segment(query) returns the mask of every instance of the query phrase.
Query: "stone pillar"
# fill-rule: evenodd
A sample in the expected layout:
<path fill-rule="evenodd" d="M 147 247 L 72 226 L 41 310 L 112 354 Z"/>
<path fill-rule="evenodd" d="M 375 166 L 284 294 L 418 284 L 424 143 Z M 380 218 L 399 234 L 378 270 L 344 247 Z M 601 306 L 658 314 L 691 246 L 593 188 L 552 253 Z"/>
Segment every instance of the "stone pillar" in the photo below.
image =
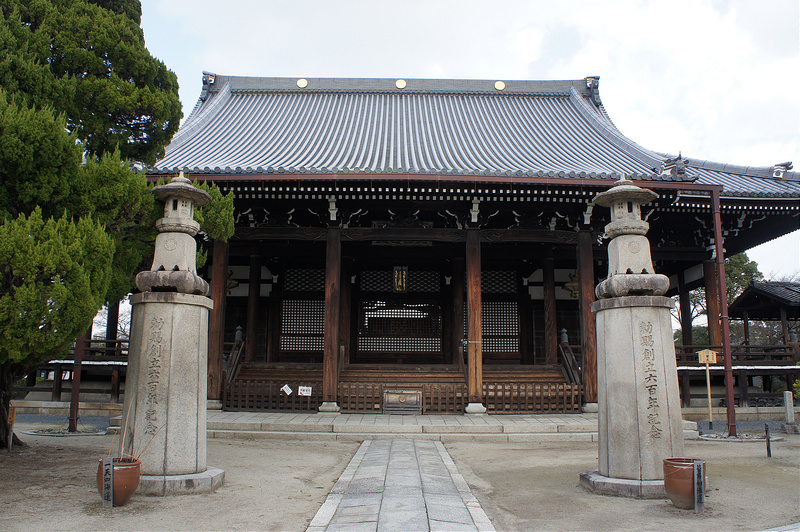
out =
<path fill-rule="evenodd" d="M 612 221 L 606 227 L 606 234 L 612 238 L 609 244 L 609 276 L 595 288 L 599 300 L 591 306 L 596 315 L 597 341 L 599 470 L 581 474 L 581 484 L 596 493 L 641 498 L 661 498 L 665 496 L 662 459 L 684 455 L 680 398 L 670 316 L 672 300 L 663 296 L 669 286 L 669 278 L 654 273 L 646 233 L 649 225 L 641 219 L 641 205 L 656 198 L 657 194 L 637 186 L 623 177 L 610 190 L 595 196 L 595 204 L 610 207 Z"/>
<path fill-rule="evenodd" d="M 125 454 L 141 457 L 143 474 L 139 488 L 140 493 L 163 495 L 213 490 L 224 481 L 224 471 L 206 467 L 206 411 L 207 389 L 208 320 L 213 301 L 207 297 L 209 286 L 196 272 L 194 236 L 200 227 L 193 219 L 194 205 L 201 205 L 210 199 L 208 194 L 192 186 L 189 180 L 179 176 L 166 185 L 153 188 L 153 193 L 165 203 L 164 217 L 156 222 L 158 233 L 153 264 L 150 271 L 137 274 L 136 283 L 141 292 L 131 297 L 132 315 L 127 382 L 123 415 L 122 443 Z"/>

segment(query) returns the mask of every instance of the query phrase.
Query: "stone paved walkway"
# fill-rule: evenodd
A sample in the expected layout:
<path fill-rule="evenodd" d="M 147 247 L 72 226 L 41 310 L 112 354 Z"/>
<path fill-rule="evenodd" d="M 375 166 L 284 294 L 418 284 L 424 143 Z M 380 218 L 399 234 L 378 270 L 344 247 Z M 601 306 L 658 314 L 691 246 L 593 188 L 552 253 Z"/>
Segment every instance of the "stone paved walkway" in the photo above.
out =
<path fill-rule="evenodd" d="M 454 531 L 494 531 L 494 528 L 441 442 L 428 440 L 388 439 L 364 441 L 311 523 L 306 532 Z"/>

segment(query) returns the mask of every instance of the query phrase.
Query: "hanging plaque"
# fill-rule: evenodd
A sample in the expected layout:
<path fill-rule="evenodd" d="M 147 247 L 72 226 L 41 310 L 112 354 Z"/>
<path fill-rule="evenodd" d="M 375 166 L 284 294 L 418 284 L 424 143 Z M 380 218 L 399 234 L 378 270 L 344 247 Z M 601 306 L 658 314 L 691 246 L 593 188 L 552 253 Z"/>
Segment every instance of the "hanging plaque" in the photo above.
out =
<path fill-rule="evenodd" d="M 395 266 L 393 274 L 393 292 L 398 293 L 407 293 L 408 273 L 408 267 L 402 266 Z"/>

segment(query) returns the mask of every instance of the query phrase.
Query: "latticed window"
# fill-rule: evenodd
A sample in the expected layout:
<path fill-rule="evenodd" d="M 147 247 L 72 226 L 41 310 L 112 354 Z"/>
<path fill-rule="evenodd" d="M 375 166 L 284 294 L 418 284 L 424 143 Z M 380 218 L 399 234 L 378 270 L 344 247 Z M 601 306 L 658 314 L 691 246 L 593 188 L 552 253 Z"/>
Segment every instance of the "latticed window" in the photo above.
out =
<path fill-rule="evenodd" d="M 487 294 L 515 294 L 517 291 L 517 277 L 513 271 L 481 271 L 481 292 Z"/>
<path fill-rule="evenodd" d="M 325 270 L 321 269 L 291 269 L 286 271 L 283 289 L 287 292 L 324 292 L 325 288 Z"/>
<path fill-rule="evenodd" d="M 280 348 L 283 351 L 322 351 L 324 347 L 324 300 L 292 300 L 283 300 Z"/>
<path fill-rule="evenodd" d="M 392 300 L 367 300 L 360 303 L 359 310 L 358 345 L 359 351 L 376 352 L 411 352 L 415 353 L 438 352 L 441 348 L 442 320 L 440 304 L 431 302 L 411 302 Z"/>
<path fill-rule="evenodd" d="M 519 319 L 517 302 L 509 301 L 482 301 L 482 320 L 483 352 L 496 352 L 511 353 L 519 351 Z"/>

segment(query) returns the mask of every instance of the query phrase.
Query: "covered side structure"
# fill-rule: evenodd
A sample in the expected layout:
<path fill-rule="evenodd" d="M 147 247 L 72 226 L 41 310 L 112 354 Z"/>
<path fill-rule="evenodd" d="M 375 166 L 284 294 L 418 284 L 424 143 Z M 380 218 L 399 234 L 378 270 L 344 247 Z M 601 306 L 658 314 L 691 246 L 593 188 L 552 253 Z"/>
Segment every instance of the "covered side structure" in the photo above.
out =
<path fill-rule="evenodd" d="M 608 273 L 603 227 L 609 220 L 607 209 L 594 209 L 593 198 L 624 174 L 660 196 L 645 208 L 656 271 L 670 276 L 676 291 L 705 282 L 719 309 L 715 231 L 724 236 L 725 253 L 734 254 L 798 228 L 800 178 L 788 162 L 770 167 L 740 167 L 658 153 L 640 147 L 617 130 L 600 101 L 597 77 L 568 81 L 526 81 L 262 78 L 204 74 L 202 96 L 161 160 L 147 173 L 154 179 L 182 172 L 199 181 L 208 180 L 235 194 L 236 232 L 229 244 L 214 242 L 208 273 L 215 305 L 210 324 L 209 397 L 232 409 L 385 411 L 462 412 L 468 404 L 485 406 L 491 412 L 578 411 L 583 403 L 596 401 L 595 329 L 591 308 L 596 283 Z M 241 356 L 225 347 L 238 337 L 243 339 Z M 279 391 L 287 383 L 293 395 Z"/>

